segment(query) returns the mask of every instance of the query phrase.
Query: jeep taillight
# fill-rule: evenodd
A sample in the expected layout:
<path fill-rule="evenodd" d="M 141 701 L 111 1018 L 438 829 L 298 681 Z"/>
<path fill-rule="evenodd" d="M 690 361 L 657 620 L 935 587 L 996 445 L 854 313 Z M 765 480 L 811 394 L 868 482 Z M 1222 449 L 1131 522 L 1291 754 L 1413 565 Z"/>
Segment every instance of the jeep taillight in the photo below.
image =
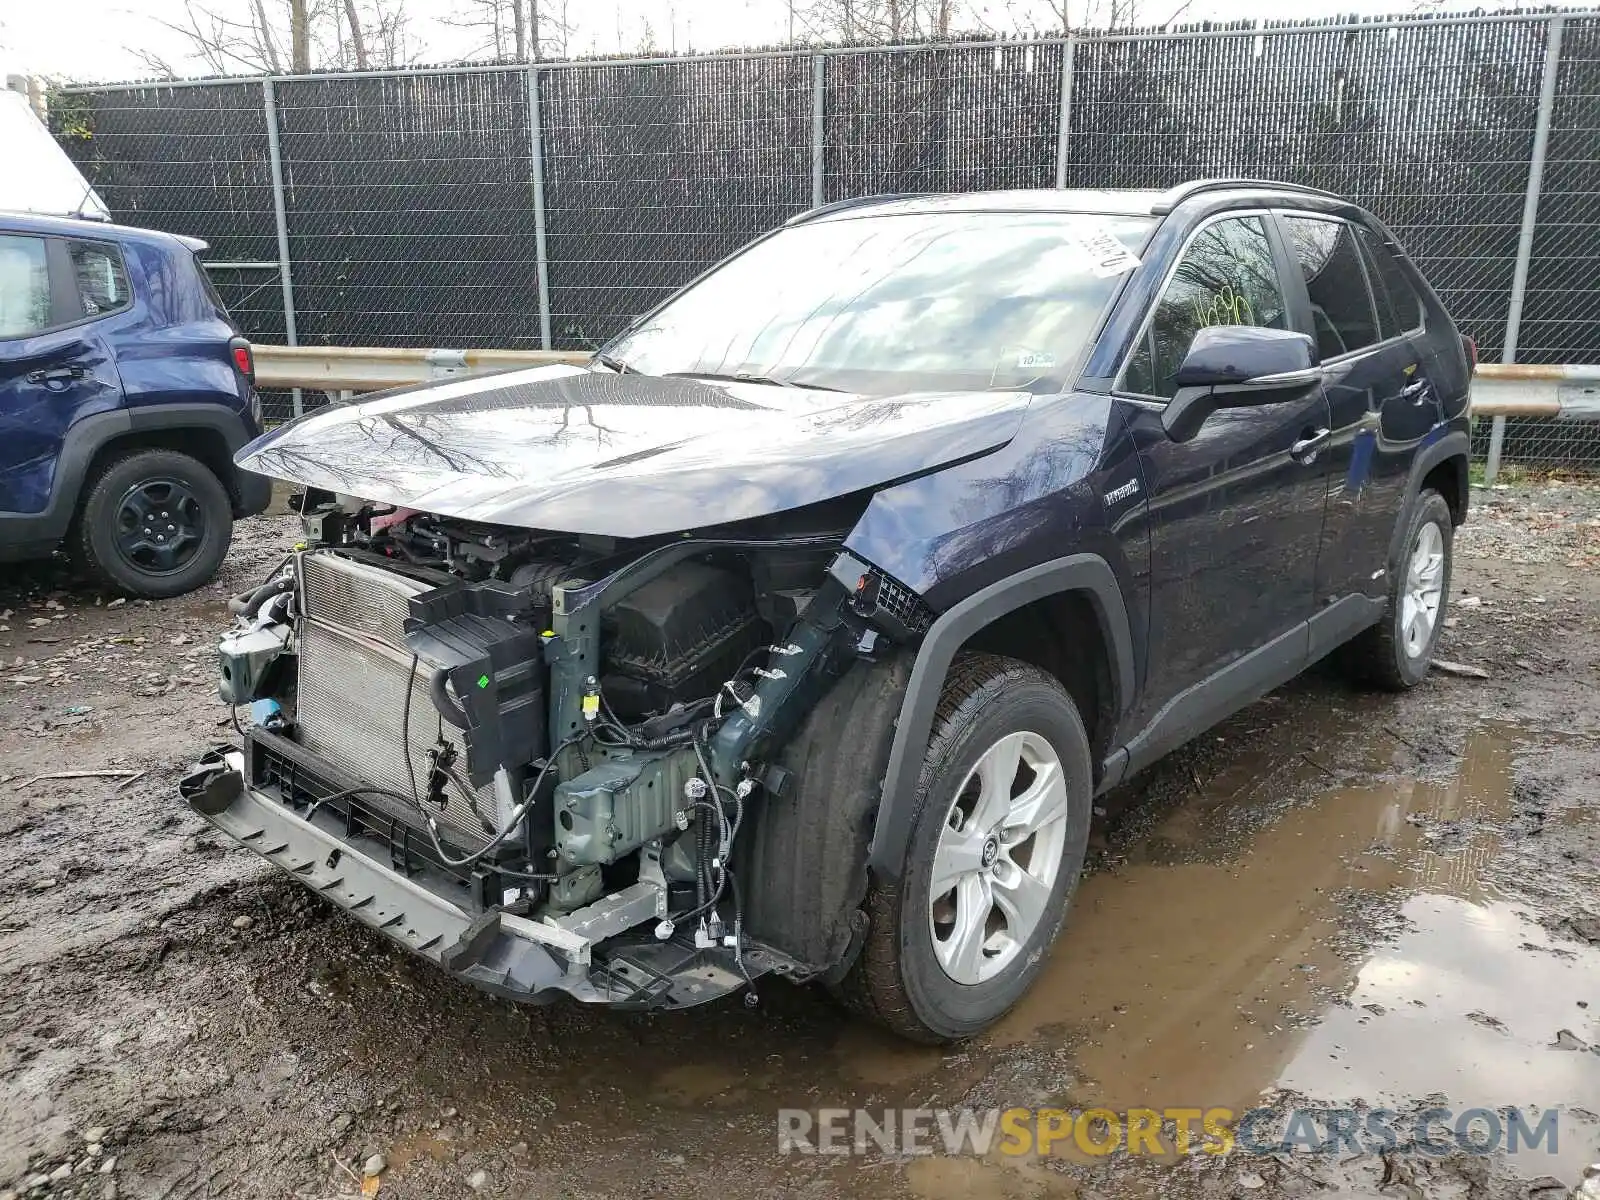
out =
<path fill-rule="evenodd" d="M 1474 338 L 1462 334 L 1463 347 L 1469 363 L 1469 370 L 1475 371 L 1479 362 L 1478 346 Z"/>
<path fill-rule="evenodd" d="M 241 374 L 249 381 L 254 382 L 255 372 L 252 347 L 245 339 L 236 337 L 230 341 L 230 349 L 234 364 Z"/>

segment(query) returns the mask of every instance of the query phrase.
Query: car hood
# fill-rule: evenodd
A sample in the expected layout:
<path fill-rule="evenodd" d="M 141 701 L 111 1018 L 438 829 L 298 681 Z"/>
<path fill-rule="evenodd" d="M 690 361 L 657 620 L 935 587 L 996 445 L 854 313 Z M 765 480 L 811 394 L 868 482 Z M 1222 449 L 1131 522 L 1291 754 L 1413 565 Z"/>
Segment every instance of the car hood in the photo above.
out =
<path fill-rule="evenodd" d="M 900 479 L 994 450 L 1013 438 L 1031 397 L 1017 392 L 919 393 L 886 398 L 756 384 L 597 372 L 571 366 L 549 366 L 427 385 L 318 410 L 257 439 L 238 453 L 238 466 L 266 475 L 355 497 L 471 520 L 558 531 L 640 537 L 729 522 L 792 509 Z"/>

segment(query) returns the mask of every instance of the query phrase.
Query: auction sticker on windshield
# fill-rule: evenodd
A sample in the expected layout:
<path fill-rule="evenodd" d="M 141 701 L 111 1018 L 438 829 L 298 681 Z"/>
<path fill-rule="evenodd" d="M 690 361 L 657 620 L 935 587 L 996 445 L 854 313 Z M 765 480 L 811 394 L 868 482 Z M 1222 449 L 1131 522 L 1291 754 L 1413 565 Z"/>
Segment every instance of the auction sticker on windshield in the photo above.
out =
<path fill-rule="evenodd" d="M 1076 239 L 1089 256 L 1091 270 L 1097 277 L 1106 278 L 1117 276 L 1140 266 L 1140 259 L 1124 246 L 1109 229 L 1103 226 L 1074 231 Z"/>

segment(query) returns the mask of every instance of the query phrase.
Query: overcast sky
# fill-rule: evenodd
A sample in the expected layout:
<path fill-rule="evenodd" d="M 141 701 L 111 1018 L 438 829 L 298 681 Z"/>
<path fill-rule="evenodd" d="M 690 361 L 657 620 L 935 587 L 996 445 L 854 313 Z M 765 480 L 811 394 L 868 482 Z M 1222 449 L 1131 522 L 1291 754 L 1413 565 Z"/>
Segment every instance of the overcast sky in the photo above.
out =
<path fill-rule="evenodd" d="M 135 52 L 143 47 L 178 65 L 182 73 L 204 74 L 186 55 L 185 39 L 163 26 L 162 21 L 182 22 L 184 0 L 0 0 L 0 73 L 26 73 L 61 79 L 118 80 L 147 77 L 149 73 Z M 647 25 L 658 47 L 683 51 L 783 42 L 788 32 L 788 0 L 578 0 L 570 6 L 578 26 L 569 48 L 576 54 L 635 50 L 645 41 Z M 421 62 L 456 61 L 472 53 L 480 37 L 446 22 L 462 0 L 405 0 L 411 37 Z M 1443 0 L 1443 4 L 1414 0 L 1301 0 L 1292 6 L 1292 16 L 1403 13 L 1421 7 L 1432 9 L 1478 7 L 1469 0 Z M 1280 18 L 1290 14 L 1282 0 L 1192 0 L 1182 19 Z M 963 0 L 962 12 L 1007 30 L 1018 13 L 1044 15 L 1045 0 Z M 206 0 L 224 12 L 242 8 L 246 0 Z M 1155 0 L 1149 0 L 1151 18 L 1161 20 L 1168 15 Z M 1486 0 L 1483 7 L 1509 7 Z"/>

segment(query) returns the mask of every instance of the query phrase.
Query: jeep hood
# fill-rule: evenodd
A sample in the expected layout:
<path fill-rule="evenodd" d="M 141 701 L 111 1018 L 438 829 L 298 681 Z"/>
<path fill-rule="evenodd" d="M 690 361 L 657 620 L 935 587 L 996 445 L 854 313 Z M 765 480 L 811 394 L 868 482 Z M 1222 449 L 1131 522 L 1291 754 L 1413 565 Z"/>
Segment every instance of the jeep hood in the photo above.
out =
<path fill-rule="evenodd" d="M 777 513 L 908 477 L 995 450 L 1013 438 L 1031 397 L 1017 392 L 918 393 L 887 398 L 757 384 L 596 372 L 572 366 L 549 366 L 426 385 L 319 410 L 256 439 L 238 454 L 237 465 L 265 475 L 360 498 L 465 519 L 540 529 L 630 537 L 650 536 Z"/>

